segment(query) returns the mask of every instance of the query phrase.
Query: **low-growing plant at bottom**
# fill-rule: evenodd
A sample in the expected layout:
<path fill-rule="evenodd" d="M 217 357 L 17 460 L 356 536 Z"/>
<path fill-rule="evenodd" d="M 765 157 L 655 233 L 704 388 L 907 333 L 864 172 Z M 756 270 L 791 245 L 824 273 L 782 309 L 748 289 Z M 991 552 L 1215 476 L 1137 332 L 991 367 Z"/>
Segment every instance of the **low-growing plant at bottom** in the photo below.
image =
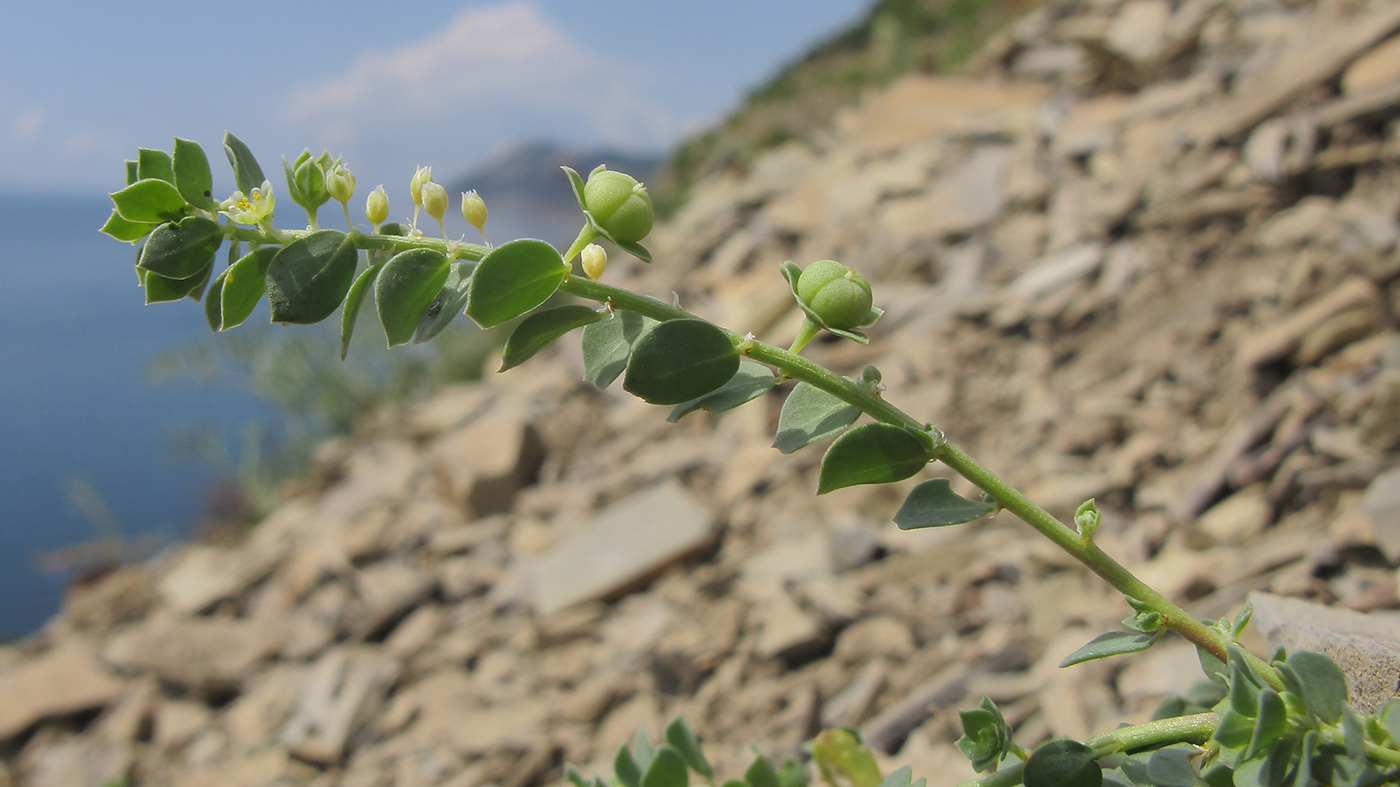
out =
<path fill-rule="evenodd" d="M 1304 650 L 1255 656 L 1237 641 L 1251 615 L 1247 606 L 1232 619 L 1200 620 L 1152 588 L 1101 549 L 1093 538 L 1103 519 L 1091 499 L 1078 508 L 1071 524 L 1060 521 L 948 440 L 943 432 L 886 401 L 879 371 L 868 366 L 858 378 L 844 377 L 799 354 L 822 331 L 862 343 L 881 315 L 869 282 L 853 268 L 832 260 L 778 266 L 805 318 L 797 338 L 787 349 L 718 326 L 669 303 L 602 282 L 607 256 L 591 242 L 602 239 L 650 264 L 643 241 L 652 225 L 651 201 L 642 183 L 600 167 L 585 177 L 565 169 L 582 213 L 582 230 L 567 254 L 540 240 L 516 239 L 494 247 L 425 236 L 416 226 L 420 207 L 441 224 L 448 200 L 424 167 L 409 181 L 415 216 L 411 225 L 387 224 L 388 195 L 376 188 L 366 202 L 367 233 L 349 224 L 344 232 L 317 226 L 317 209 L 330 196 L 348 206 L 355 180 L 340 160 L 306 153 L 285 167 L 288 192 L 309 214 L 307 230 L 274 228 L 275 193 L 250 150 L 230 133 L 223 145 L 240 191 L 218 204 L 211 198 L 209 163 L 197 143 L 176 139 L 173 154 L 145 148 L 127 166 L 127 185 L 111 195 L 115 209 L 102 231 L 138 246 L 135 263 L 149 302 L 201 298 L 212 330 L 233 329 L 265 295 L 275 323 L 316 323 L 341 310 L 342 356 L 370 294 L 389 345 L 428 341 L 463 312 L 484 329 L 519 319 L 503 347 L 503 368 L 515 367 L 574 330 L 581 330 L 585 378 L 602 390 L 621 377 L 623 389 L 650 403 L 668 406 L 672 422 L 700 409 L 719 414 L 795 380 L 782 408 L 774 446 L 785 454 L 834 436 L 821 461 L 816 494 L 855 485 L 901 482 L 937 460 L 982 490 L 977 498 L 961 497 L 940 477 L 916 485 L 892 518 L 903 529 L 959 525 L 1006 509 L 1122 593 L 1131 612 L 1122 630 L 1103 634 L 1066 658 L 1063 665 L 1144 651 L 1172 632 L 1195 645 L 1205 674 L 1220 691 L 1165 706 L 1160 717 L 1080 741 L 1054 740 L 1026 750 L 990 699 L 963 713 L 959 746 L 982 776 L 974 786 L 1097 787 L 1104 784 L 1173 787 L 1372 785 L 1400 781 L 1400 700 L 1364 716 L 1348 705 L 1344 673 L 1325 655 Z M 589 780 L 570 770 L 575 786 L 682 787 L 693 772 L 716 783 L 689 724 L 677 719 L 656 746 L 643 733 L 617 753 L 611 778 Z M 827 731 L 812 743 L 812 756 L 825 781 L 856 787 L 907 787 L 913 776 L 904 768 L 884 778 L 851 732 Z M 760 754 L 734 787 L 802 787 L 808 776 L 799 762 L 775 766 Z M 480 196 L 468 194 L 463 214 L 480 229 L 486 215 Z M 544 306 L 559 293 L 599 304 Z M 215 257 L 226 247 L 228 266 L 215 276 Z M 582 275 L 572 264 L 583 253 Z"/>

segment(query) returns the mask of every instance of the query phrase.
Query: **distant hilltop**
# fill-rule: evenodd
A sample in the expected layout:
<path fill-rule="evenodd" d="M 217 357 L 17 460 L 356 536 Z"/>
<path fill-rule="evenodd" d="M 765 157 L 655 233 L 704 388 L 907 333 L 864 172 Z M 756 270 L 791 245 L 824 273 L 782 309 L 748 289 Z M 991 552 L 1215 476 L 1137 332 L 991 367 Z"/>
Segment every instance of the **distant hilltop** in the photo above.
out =
<path fill-rule="evenodd" d="M 581 223 L 576 202 L 561 167 L 568 166 L 585 175 L 600 164 L 632 174 L 644 182 L 663 162 L 663 154 L 620 150 L 614 148 L 572 149 L 546 142 L 520 142 L 502 150 L 463 176 L 446 183 L 449 194 L 474 189 L 486 200 L 490 214 L 488 232 L 494 242 L 525 235 L 540 237 L 553 243 L 565 245 L 572 240 Z"/>

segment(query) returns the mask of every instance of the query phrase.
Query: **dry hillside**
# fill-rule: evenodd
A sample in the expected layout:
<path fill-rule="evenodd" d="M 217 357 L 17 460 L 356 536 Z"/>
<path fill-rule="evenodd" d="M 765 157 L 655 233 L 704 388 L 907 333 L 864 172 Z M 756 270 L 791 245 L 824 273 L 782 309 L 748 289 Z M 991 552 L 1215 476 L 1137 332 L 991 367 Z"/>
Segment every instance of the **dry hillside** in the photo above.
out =
<path fill-rule="evenodd" d="M 972 776 L 955 749 L 957 710 L 991 694 L 1027 746 L 1052 735 L 1081 738 L 1138 718 L 1200 676 L 1192 650 L 1170 639 L 1146 655 L 1058 670 L 1058 660 L 1127 613 L 1122 600 L 1008 516 L 947 531 L 900 533 L 888 520 L 910 482 L 813 496 L 819 448 L 785 456 L 769 448 L 781 397 L 775 394 L 726 415 L 665 423 L 665 411 L 583 383 L 577 343 L 568 339 L 522 368 L 369 423 L 354 439 L 324 446 L 315 479 L 236 545 L 189 545 L 74 590 L 61 615 L 36 637 L 0 650 L 0 784 L 95 787 L 124 777 L 130 785 L 540 785 L 559 781 L 564 760 L 598 772 L 635 728 L 686 712 L 726 774 L 741 766 L 750 743 L 791 754 L 822 725 L 858 726 L 879 750 L 940 786 Z M 784 344 L 801 319 L 776 271 L 781 260 L 841 259 L 868 274 L 887 313 L 868 346 L 820 342 L 809 354 L 847 374 L 878 365 L 890 400 L 942 427 L 951 439 L 1061 514 L 1093 495 L 1105 513 L 1099 543 L 1200 616 L 1232 614 L 1255 593 L 1257 632 L 1375 661 L 1352 684 L 1362 703 L 1389 697 L 1400 675 L 1396 567 L 1400 562 L 1400 36 L 1400 5 L 1384 0 L 1053 0 L 984 48 L 961 77 L 906 76 L 837 116 L 820 141 L 780 145 L 741 170 L 702 183 L 653 243 L 658 262 L 648 270 L 616 256 L 608 274 L 741 331 Z M 1320 616 L 1263 593 L 1333 606 Z"/>

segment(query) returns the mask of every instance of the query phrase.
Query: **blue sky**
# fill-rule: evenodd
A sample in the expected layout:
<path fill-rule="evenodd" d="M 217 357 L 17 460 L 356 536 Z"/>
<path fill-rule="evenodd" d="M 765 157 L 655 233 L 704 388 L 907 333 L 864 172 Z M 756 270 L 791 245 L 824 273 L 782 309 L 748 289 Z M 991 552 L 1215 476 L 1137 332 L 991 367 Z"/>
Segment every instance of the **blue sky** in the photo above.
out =
<path fill-rule="evenodd" d="M 416 164 L 432 165 L 439 179 L 456 174 L 514 140 L 539 139 L 660 149 L 722 116 L 744 93 L 820 38 L 858 17 L 867 0 L 706 0 L 507 0 L 394 4 L 356 0 L 332 2 L 159 2 L 133 3 L 0 0 L 0 187 L 0 191 L 111 191 L 122 185 L 122 162 L 140 146 L 169 148 L 172 135 L 199 140 L 216 163 L 216 185 L 231 188 L 218 143 L 226 127 L 247 141 L 271 175 L 281 154 L 293 158 L 304 146 L 344 156 L 362 186 L 408 180 Z"/>

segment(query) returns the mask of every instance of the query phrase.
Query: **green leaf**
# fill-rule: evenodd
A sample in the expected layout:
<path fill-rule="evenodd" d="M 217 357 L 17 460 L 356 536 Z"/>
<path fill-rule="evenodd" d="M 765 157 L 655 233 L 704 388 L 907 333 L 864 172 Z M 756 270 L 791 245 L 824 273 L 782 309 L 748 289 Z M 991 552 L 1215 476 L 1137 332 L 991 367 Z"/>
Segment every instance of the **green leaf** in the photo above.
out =
<path fill-rule="evenodd" d="M 713 772 L 710 765 L 704 755 L 698 739 L 684 716 L 677 717 L 666 726 L 664 733 L 667 742 L 679 752 L 689 767 L 708 781 L 713 781 Z"/>
<path fill-rule="evenodd" d="M 980 773 L 993 767 L 1007 755 L 1007 745 L 1010 741 L 1010 732 L 999 710 L 989 698 L 984 696 L 978 708 L 959 712 L 964 734 L 956 741 L 957 747 L 969 761 L 976 772 Z"/>
<path fill-rule="evenodd" d="M 894 771 L 882 781 L 879 787 L 924 787 L 926 780 L 922 777 L 915 781 L 912 781 L 912 768 L 909 766 L 902 766 Z"/>
<path fill-rule="evenodd" d="M 640 787 L 642 778 L 642 772 L 631 755 L 628 746 L 624 743 L 615 754 L 613 765 L 615 774 L 625 787 Z"/>
<path fill-rule="evenodd" d="M 951 491 L 949 479 L 938 478 L 922 482 L 911 491 L 893 518 L 900 529 L 907 530 L 963 524 L 977 519 L 993 511 L 994 507 L 983 501 L 964 498 Z"/>
<path fill-rule="evenodd" d="M 174 141 L 173 164 L 173 181 L 184 200 L 191 205 L 213 211 L 218 206 L 212 195 L 212 176 L 206 154 L 197 142 L 176 137 Z"/>
<path fill-rule="evenodd" d="M 524 362 L 571 331 L 601 320 L 603 315 L 588 306 L 572 304 L 532 313 L 519 323 L 507 340 L 502 353 L 502 364 L 498 371 L 503 372 Z"/>
<path fill-rule="evenodd" d="M 783 453 L 787 454 L 840 432 L 860 417 L 860 409 L 832 394 L 803 382 L 799 382 L 788 395 L 780 413 L 776 437 L 773 446 Z"/>
<path fill-rule="evenodd" d="M 251 151 L 238 137 L 226 131 L 223 140 L 223 147 L 235 177 L 237 189 L 245 194 L 249 194 L 255 188 L 259 188 L 267 179 Z"/>
<path fill-rule="evenodd" d="M 415 344 L 429 341 L 441 332 L 457 316 L 463 312 L 467 298 L 472 274 L 477 264 L 473 261 L 454 261 L 450 267 L 446 281 L 436 297 L 428 305 L 420 317 L 414 340 Z"/>
<path fill-rule="evenodd" d="M 831 784 L 847 784 L 853 787 L 879 787 L 882 781 L 878 766 L 871 751 L 865 746 L 854 732 L 846 729 L 828 729 L 818 733 L 812 744 L 812 755 L 825 781 Z"/>
<path fill-rule="evenodd" d="M 164 180 L 151 178 L 139 180 L 117 192 L 110 194 L 117 211 L 121 217 L 131 222 L 146 223 L 157 223 L 176 220 L 186 213 L 186 203 L 174 186 Z"/>
<path fill-rule="evenodd" d="M 769 759 L 755 749 L 755 758 L 745 772 L 745 781 L 752 787 L 781 787 L 778 775 Z"/>
<path fill-rule="evenodd" d="M 1239 713 L 1232 709 L 1226 709 L 1220 716 L 1221 720 L 1212 735 L 1212 739 L 1221 745 L 1227 754 L 1234 749 L 1230 762 L 1233 766 L 1238 760 L 1243 758 L 1245 748 L 1253 737 L 1254 721 L 1251 717 Z"/>
<path fill-rule="evenodd" d="M 221 276 L 224 280 L 219 298 L 220 302 L 221 321 L 219 330 L 227 330 L 243 323 L 248 317 L 266 292 L 266 275 L 272 261 L 279 251 L 277 247 L 264 246 L 251 251 L 225 270 Z"/>
<path fill-rule="evenodd" d="M 822 459 L 817 494 L 823 494 L 845 487 L 862 484 L 889 483 L 913 476 L 927 464 L 931 457 L 924 443 L 909 428 L 876 422 L 849 430 L 836 439 L 827 450 Z"/>
<path fill-rule="evenodd" d="M 1076 741 L 1065 739 L 1056 739 L 1048 742 L 1039 747 L 1026 762 L 1023 773 L 1024 787 L 1101 787 L 1103 780 L 1102 769 L 1090 748 Z"/>
<path fill-rule="evenodd" d="M 1308 650 L 1298 650 L 1289 655 L 1285 665 L 1296 676 L 1301 690 L 1300 696 L 1309 713 L 1328 723 L 1335 723 L 1341 718 L 1346 707 L 1347 691 L 1346 679 L 1339 667 L 1325 654 Z"/>
<path fill-rule="evenodd" d="M 585 327 L 582 336 L 582 349 L 586 380 L 601 390 L 605 389 L 625 370 L 633 346 L 640 337 L 660 323 L 633 312 L 616 310 L 607 318 Z"/>
<path fill-rule="evenodd" d="M 791 757 L 785 758 L 778 770 L 778 778 L 780 787 L 807 787 L 809 781 L 806 769 L 800 760 Z"/>
<path fill-rule="evenodd" d="M 152 231 L 158 225 L 153 223 L 127 221 L 122 217 L 118 211 L 114 209 L 108 219 L 100 229 L 101 232 L 121 241 L 125 241 L 135 243 Z"/>
<path fill-rule="evenodd" d="M 1378 709 L 1375 715 L 1389 736 L 1392 743 L 1400 743 L 1400 699 L 1393 699 L 1388 701 Z"/>
<path fill-rule="evenodd" d="M 768 367 L 756 362 L 741 359 L 739 369 L 729 381 L 716 390 L 676 406 L 667 418 L 668 422 L 676 422 L 686 415 L 701 409 L 717 414 L 736 408 L 762 395 L 773 388 L 778 382 L 776 375 Z"/>
<path fill-rule="evenodd" d="M 194 293 L 201 292 L 208 281 L 212 271 L 213 263 L 211 258 L 208 266 L 197 274 L 185 279 L 170 279 L 148 271 L 139 271 L 146 295 L 145 301 L 147 304 L 176 301 L 188 297 L 197 297 Z"/>
<path fill-rule="evenodd" d="M 215 253 L 222 242 L 222 228 L 215 222 L 201 216 L 190 216 L 179 221 L 161 225 L 152 232 L 141 253 L 139 267 L 168 279 L 185 280 L 200 274 L 211 264 Z"/>
<path fill-rule="evenodd" d="M 1253 733 L 1246 758 L 1253 758 L 1281 737 L 1288 729 L 1287 712 L 1283 701 L 1279 694 L 1270 688 L 1266 688 L 1260 692 Z"/>
<path fill-rule="evenodd" d="M 267 290 L 272 322 L 299 324 L 312 324 L 322 321 L 332 314 L 345 298 L 354 280 L 359 255 L 353 243 L 345 233 L 333 230 L 317 230 L 282 248 L 272 260 L 267 272 Z"/>
<path fill-rule="evenodd" d="M 1154 751 L 1148 761 L 1147 777 L 1160 787 L 1205 787 L 1205 783 L 1200 779 L 1194 763 L 1196 758 L 1200 754 L 1200 750 L 1188 744 L 1178 744 Z"/>
<path fill-rule="evenodd" d="M 375 286 L 377 312 L 386 335 L 389 347 L 405 344 L 412 339 L 421 317 L 433 299 L 440 293 L 448 277 L 450 265 L 446 255 L 431 249 L 419 248 L 401 252 L 393 256 L 383 267 L 377 278 Z"/>
<path fill-rule="evenodd" d="M 568 179 L 581 211 L 586 211 L 586 206 L 584 200 L 584 191 L 585 183 L 582 177 L 572 168 L 565 166 L 560 168 L 565 172 Z"/>
<path fill-rule="evenodd" d="M 175 186 L 175 178 L 172 166 L 171 155 L 162 150 L 156 149 L 139 148 L 138 152 L 137 167 L 138 180 L 145 179 L 157 179 Z"/>
<path fill-rule="evenodd" d="M 614 239 L 613 241 L 619 248 L 644 262 L 648 264 L 652 263 L 653 259 L 649 250 L 637 242 L 621 241 Z"/>
<path fill-rule="evenodd" d="M 208 296 L 204 301 L 204 308 L 206 320 L 212 331 L 219 331 L 223 322 L 222 301 L 222 292 L 229 268 L 225 268 L 211 283 L 209 287 Z"/>
<path fill-rule="evenodd" d="M 505 243 L 489 252 L 478 264 L 472 277 L 467 300 L 466 313 L 483 328 L 489 328 L 521 315 L 540 305 L 556 291 L 570 270 L 556 249 L 542 240 L 522 239 Z"/>
<path fill-rule="evenodd" d="M 1252 618 L 1254 610 L 1252 604 L 1246 604 L 1236 616 L 1231 626 L 1232 633 L 1234 638 L 1238 639 Z"/>
<path fill-rule="evenodd" d="M 647 733 L 645 725 L 641 725 L 634 735 L 631 746 L 631 753 L 639 769 L 644 772 L 649 766 L 655 754 L 655 749 Z"/>
<path fill-rule="evenodd" d="M 125 172 L 126 176 L 125 181 L 126 185 L 131 185 L 139 179 L 138 174 L 138 162 L 134 160 L 125 160 Z"/>
<path fill-rule="evenodd" d="M 652 404 L 672 405 L 694 399 L 718 389 L 730 380 L 738 370 L 741 355 L 723 331 L 705 320 L 694 318 L 683 318 L 660 323 L 636 342 L 626 367 L 623 386 L 628 392 Z"/>
<path fill-rule="evenodd" d="M 1064 668 L 1089 661 L 1119 655 L 1140 652 L 1149 648 L 1160 639 L 1161 633 L 1148 634 L 1139 632 L 1115 631 L 1099 635 L 1064 659 L 1059 666 Z"/>
<path fill-rule="evenodd" d="M 372 264 L 357 277 L 348 293 L 342 310 L 341 331 L 341 360 L 344 361 L 347 355 L 360 309 L 383 266 L 382 264 Z"/>

